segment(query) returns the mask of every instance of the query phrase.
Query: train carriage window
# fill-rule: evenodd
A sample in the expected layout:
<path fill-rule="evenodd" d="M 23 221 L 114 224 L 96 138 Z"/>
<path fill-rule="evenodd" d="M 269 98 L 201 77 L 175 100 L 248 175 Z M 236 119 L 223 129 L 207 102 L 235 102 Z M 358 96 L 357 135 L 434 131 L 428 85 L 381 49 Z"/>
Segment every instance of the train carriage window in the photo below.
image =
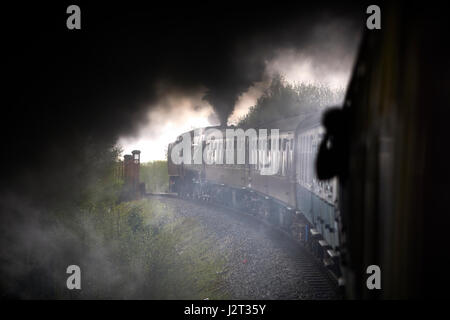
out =
<path fill-rule="evenodd" d="M 257 166 L 259 166 L 260 158 L 260 152 L 259 139 L 257 139 L 257 147 L 255 151 L 257 157 L 256 161 L 256 165 L 255 167 L 256 169 L 260 168 Z"/>
<path fill-rule="evenodd" d="M 212 142 L 209 142 L 208 144 L 209 152 L 208 150 L 209 156 L 209 164 L 213 164 L 214 157 L 213 159 L 214 153 L 213 146 Z"/>
<path fill-rule="evenodd" d="M 303 150 L 304 154 L 303 159 L 302 165 L 303 163 L 303 181 L 306 185 L 307 181 L 307 145 L 307 136 L 304 136 L 303 139 Z"/>
<path fill-rule="evenodd" d="M 210 143 L 210 164 L 214 164 L 214 147 L 212 143 Z"/>
<path fill-rule="evenodd" d="M 303 152 L 302 137 L 299 137 L 298 140 L 298 161 L 297 160 L 298 182 L 299 182 L 303 181 L 303 177 L 302 162 Z"/>
<path fill-rule="evenodd" d="M 261 143 L 261 138 L 258 138 L 258 147 L 257 151 L 258 157 L 257 166 L 257 170 L 260 170 L 262 166 L 262 160 L 261 155 L 263 147 Z"/>
<path fill-rule="evenodd" d="M 285 174 L 289 174 L 290 170 L 291 172 L 290 165 L 291 165 L 290 160 L 290 155 L 291 151 L 290 148 L 290 144 L 289 140 L 287 140 L 286 145 L 286 169 L 287 173 Z"/>
<path fill-rule="evenodd" d="M 307 178 L 306 177 L 306 169 L 307 153 L 306 136 L 303 136 L 302 139 L 302 182 L 305 183 L 306 183 Z"/>
<path fill-rule="evenodd" d="M 224 155 L 226 155 L 228 146 L 227 145 L 227 140 L 224 138 L 222 138 L 221 137 L 219 146 L 220 154 L 218 157 L 218 160 L 219 162 L 221 158 L 222 160 L 222 164 L 227 163 L 223 161 L 224 159 Z"/>
<path fill-rule="evenodd" d="M 222 164 L 223 162 L 223 156 L 224 152 L 223 147 L 223 142 L 221 139 L 219 142 L 219 151 L 218 164 Z"/>
<path fill-rule="evenodd" d="M 248 149 L 247 149 L 249 154 L 248 163 L 249 167 L 253 169 L 254 167 L 255 158 L 254 155 L 254 140 L 250 138 L 248 138 Z"/>
<path fill-rule="evenodd" d="M 303 142 L 303 137 L 299 137 L 299 146 L 298 150 L 299 154 L 298 160 L 299 170 L 299 182 L 302 182 L 303 180 Z"/>
<path fill-rule="evenodd" d="M 219 157 L 218 153 L 219 155 L 218 149 L 218 145 L 217 140 L 214 140 L 214 164 L 217 164 L 218 162 L 218 155 Z"/>
<path fill-rule="evenodd" d="M 225 160 L 224 165 L 227 166 L 227 157 L 228 159 L 231 151 L 230 148 L 231 150 L 231 144 L 230 139 L 225 139 L 225 144 L 224 142 L 225 146 L 224 145 L 225 152 L 224 150 L 225 156 Z"/>
<path fill-rule="evenodd" d="M 313 136 L 311 135 L 309 135 L 308 144 L 308 169 L 307 167 L 308 173 L 308 183 L 311 187 L 312 185 L 313 180 L 313 176 L 312 174 L 314 170 L 313 163 Z"/>
<path fill-rule="evenodd" d="M 216 165 L 220 163 L 220 144 L 218 140 L 216 140 L 216 156 L 215 163 Z"/>
<path fill-rule="evenodd" d="M 238 156 L 239 149 L 241 139 L 238 139 L 238 137 L 235 137 L 234 140 L 234 165 L 238 165 L 239 164 L 238 161 L 239 157 Z"/>
<path fill-rule="evenodd" d="M 219 162 L 222 166 L 225 162 L 226 164 L 225 157 L 225 139 L 223 138 L 221 138 L 219 143 L 220 147 L 220 155 Z"/>
<path fill-rule="evenodd" d="M 298 141 L 299 141 L 297 150 L 298 154 L 297 169 L 298 173 L 297 173 L 299 177 L 298 176 L 299 183 L 302 179 L 302 169 L 301 165 L 302 159 L 302 150 L 301 137 L 299 137 Z"/>
<path fill-rule="evenodd" d="M 296 171 L 297 169 L 297 175 L 299 175 L 298 181 L 299 179 L 300 181 L 301 173 L 301 155 L 302 157 L 301 150 L 301 145 L 299 142 L 297 145 L 297 156 L 298 160 L 297 162 L 297 166 Z M 300 137 L 299 140 L 300 142 Z"/>
<path fill-rule="evenodd" d="M 259 141 L 260 141 L 259 160 L 259 170 L 263 169 L 265 166 L 268 159 L 267 154 L 268 146 L 267 141 L 268 143 L 267 139 L 260 138 Z"/>
<path fill-rule="evenodd" d="M 290 157 L 289 155 L 290 167 L 292 173 L 294 165 L 293 159 L 294 155 L 294 153 L 293 143 L 294 139 L 292 137 L 290 140 L 291 144 L 290 142 Z"/>
<path fill-rule="evenodd" d="M 273 160 L 276 166 L 277 170 L 277 175 L 281 175 L 282 173 L 282 165 L 281 161 L 282 159 L 281 155 L 282 153 L 280 149 L 281 148 L 280 141 L 278 141 L 278 148 L 273 151 Z"/>
<path fill-rule="evenodd" d="M 213 144 L 211 140 L 208 145 L 209 145 L 209 146 L 210 162 L 208 163 L 213 164 L 213 155 L 214 153 Z"/>
<path fill-rule="evenodd" d="M 304 162 L 305 170 L 305 182 L 308 183 L 309 183 L 309 154 L 310 152 L 309 147 L 310 149 L 309 140 L 309 136 L 305 136 L 305 164 Z"/>
<path fill-rule="evenodd" d="M 307 166 L 308 156 L 307 141 L 307 136 L 305 136 L 304 139 L 304 157 L 303 166 L 304 174 L 303 179 L 304 177 L 304 183 L 307 183 Z"/>
<path fill-rule="evenodd" d="M 289 161 L 291 151 L 290 147 L 289 140 L 287 141 L 286 150 L 286 155 L 287 169 L 289 169 L 290 163 L 290 159 Z"/>
<path fill-rule="evenodd" d="M 262 169 L 264 160 L 263 156 L 263 152 L 265 152 L 264 145 L 262 144 L 262 140 L 260 137 L 259 141 L 258 158 L 258 170 L 260 170 Z"/>
<path fill-rule="evenodd" d="M 259 159 L 258 148 L 258 140 L 256 137 L 254 140 L 253 153 L 255 157 L 254 160 L 254 165 L 253 167 L 256 171 L 257 169 Z"/>

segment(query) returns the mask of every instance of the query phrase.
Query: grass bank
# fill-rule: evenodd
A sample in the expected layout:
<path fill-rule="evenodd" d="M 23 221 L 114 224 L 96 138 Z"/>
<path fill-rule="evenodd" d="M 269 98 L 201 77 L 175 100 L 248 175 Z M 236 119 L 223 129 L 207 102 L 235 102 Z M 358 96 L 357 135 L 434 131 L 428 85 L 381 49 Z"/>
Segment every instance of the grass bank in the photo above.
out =
<path fill-rule="evenodd" d="M 79 298 L 148 299 L 223 299 L 229 296 L 221 290 L 222 284 L 222 275 L 226 259 L 215 252 L 212 239 L 207 239 L 200 224 L 193 219 L 177 216 L 172 209 L 165 204 L 155 199 L 142 200 L 121 203 L 105 215 L 99 216 L 88 225 L 82 226 L 84 247 L 88 249 L 80 262 L 83 275 Z M 80 217 L 82 221 L 86 221 L 87 217 Z"/>

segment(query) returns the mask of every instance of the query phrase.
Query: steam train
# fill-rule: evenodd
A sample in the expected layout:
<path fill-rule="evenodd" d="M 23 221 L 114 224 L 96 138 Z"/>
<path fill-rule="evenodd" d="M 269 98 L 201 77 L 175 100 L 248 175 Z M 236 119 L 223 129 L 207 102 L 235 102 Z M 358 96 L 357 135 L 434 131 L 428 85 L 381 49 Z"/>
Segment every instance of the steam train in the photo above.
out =
<path fill-rule="evenodd" d="M 365 30 L 351 79 L 342 108 L 326 112 L 321 125 L 318 115 L 277 124 L 282 132 L 282 148 L 276 157 L 282 164 L 277 175 L 262 176 L 257 165 L 176 165 L 169 160 L 169 171 L 172 190 L 189 197 L 201 197 L 240 207 L 271 222 L 301 241 L 321 258 L 337 277 L 345 282 L 345 297 L 352 299 L 448 298 L 450 283 L 447 264 L 450 259 L 448 244 L 448 193 L 450 189 L 450 154 L 448 150 L 448 125 L 450 117 L 450 67 L 446 11 L 438 6 L 409 3 L 389 3 L 383 6 L 381 30 Z M 375 264 L 381 271 L 381 288 L 373 290 L 367 287 L 368 268 Z M 313 170 L 313 160 L 316 154 L 316 171 Z"/>
<path fill-rule="evenodd" d="M 313 113 L 278 121 L 268 125 L 271 134 L 273 129 L 278 129 L 277 148 L 271 148 L 275 138 L 268 134 L 266 148 L 261 142 L 261 136 L 257 136 L 256 141 L 252 143 L 255 138 L 242 129 L 243 134 L 230 137 L 226 135 L 227 130 L 237 131 L 235 127 L 212 127 L 194 130 L 179 136 L 175 142 L 168 146 L 168 167 L 170 191 L 175 192 L 183 197 L 219 203 L 253 215 L 279 229 L 304 245 L 316 255 L 330 271 L 337 284 L 342 283 L 339 261 L 339 217 L 337 203 L 337 180 L 319 181 L 315 173 L 315 158 L 324 133 L 321 123 L 321 114 Z M 173 149 L 179 147 L 187 137 L 190 142 L 189 149 L 192 159 L 198 147 L 205 161 L 196 164 L 183 162 L 177 164 L 173 157 Z M 208 129 L 213 129 L 221 133 L 218 137 L 208 137 Z M 238 162 L 238 151 L 243 152 L 243 161 Z M 230 150 L 233 157 L 232 161 L 225 161 Z M 270 167 L 275 169 L 269 175 L 263 171 Z"/>

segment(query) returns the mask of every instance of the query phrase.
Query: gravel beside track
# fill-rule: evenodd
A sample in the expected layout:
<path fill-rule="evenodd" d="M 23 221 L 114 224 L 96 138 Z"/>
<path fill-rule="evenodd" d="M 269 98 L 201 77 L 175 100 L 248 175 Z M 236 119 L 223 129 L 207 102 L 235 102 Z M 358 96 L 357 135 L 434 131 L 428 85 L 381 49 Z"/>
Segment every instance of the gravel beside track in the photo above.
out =
<path fill-rule="evenodd" d="M 188 218 L 193 218 L 201 224 L 207 236 L 213 239 L 216 246 L 215 250 L 227 257 L 226 267 L 222 272 L 225 285 L 223 289 L 234 299 L 338 299 L 336 289 L 323 270 L 313 260 L 311 256 L 300 247 L 258 221 L 254 218 L 247 215 L 211 205 L 193 202 L 171 197 L 157 197 L 160 201 L 172 208 L 176 215 Z"/>

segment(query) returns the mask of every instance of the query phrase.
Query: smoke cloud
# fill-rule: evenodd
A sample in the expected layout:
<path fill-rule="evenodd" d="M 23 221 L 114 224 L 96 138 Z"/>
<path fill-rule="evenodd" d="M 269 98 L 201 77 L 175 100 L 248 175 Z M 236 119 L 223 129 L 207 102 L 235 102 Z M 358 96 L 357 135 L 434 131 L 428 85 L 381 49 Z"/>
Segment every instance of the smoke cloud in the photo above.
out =
<path fill-rule="evenodd" d="M 306 15 L 301 13 L 282 21 L 280 17 L 271 21 L 274 25 L 269 28 L 252 28 L 250 31 L 248 26 L 225 40 L 217 36 L 223 43 L 215 44 L 221 48 L 220 61 L 216 62 L 215 58 L 205 59 L 205 63 L 192 74 L 188 85 L 179 82 L 178 72 L 171 74 L 167 74 L 166 85 L 170 90 L 160 90 L 157 99 L 151 106 L 151 115 L 144 130 L 140 130 L 133 138 L 121 136 L 120 143 L 130 150 L 135 148 L 156 150 L 163 150 L 178 134 L 196 127 L 221 124 L 236 124 L 256 102 L 276 75 L 281 74 L 290 83 L 308 83 L 325 85 L 335 89 L 345 88 L 349 79 L 361 34 L 355 16 L 348 13 L 341 15 L 329 10 L 315 10 Z M 216 115 L 210 115 L 200 122 L 196 118 L 192 105 L 203 105 L 203 111 L 208 104 Z M 188 104 L 176 103 L 168 103 L 169 97 L 182 96 L 192 101 Z M 165 159 L 162 151 L 156 156 L 144 156 L 144 160 Z M 168 134 L 164 129 L 176 123 L 177 130 Z M 197 88 L 185 89 L 197 83 Z M 198 102 L 200 94 L 204 102 Z M 154 132 L 154 128 L 163 129 Z M 199 55 L 205 54 L 201 49 Z M 199 112 L 197 116 L 205 116 Z"/>
<path fill-rule="evenodd" d="M 56 223 L 48 208 L 61 214 L 72 212 L 75 196 L 81 193 L 89 180 L 97 180 L 101 166 L 87 170 L 92 159 L 117 143 L 118 139 L 132 139 L 141 134 L 156 136 L 162 132 L 172 132 L 170 138 L 186 128 L 220 123 L 225 124 L 233 112 L 246 110 L 242 106 L 257 98 L 273 72 L 280 71 L 290 76 L 288 59 L 315 57 L 308 69 L 314 79 L 320 79 L 329 69 L 320 67 L 337 52 L 354 51 L 358 41 L 361 19 L 364 15 L 363 6 L 346 8 L 341 4 L 251 5 L 220 4 L 220 9 L 198 4 L 169 5 L 158 8 L 131 3 L 81 3 L 82 21 L 81 30 L 66 30 L 66 7 L 72 3 L 62 1 L 58 4 L 32 3 L 23 8 L 22 4 L 4 3 L 3 30 L 15 30 L 2 35 L 2 42 L 5 53 L 3 75 L 9 85 L 4 95 L 0 130 L 3 150 L 0 208 L 0 238 L 2 258 L 0 265 L 2 292 L 5 287 L 16 286 L 15 291 L 20 292 L 15 276 L 24 279 L 34 276 L 51 279 L 54 268 L 47 266 L 47 261 L 69 256 L 89 260 L 94 256 L 103 261 L 108 252 L 96 252 L 95 247 L 75 252 L 61 250 L 79 241 L 65 228 L 46 229 Z M 30 250 L 43 261 L 34 272 L 21 263 Z M 331 21 L 349 26 L 330 34 L 330 30 L 323 32 L 316 28 Z M 337 58 L 333 66 L 338 72 L 341 59 Z M 34 292 L 25 292 L 22 297 L 36 297 Z M 336 33 L 341 33 L 339 40 L 330 42 Z M 92 263 L 104 266 L 105 270 L 111 270 L 110 264 Z M 186 121 L 197 117 L 198 121 Z"/>

